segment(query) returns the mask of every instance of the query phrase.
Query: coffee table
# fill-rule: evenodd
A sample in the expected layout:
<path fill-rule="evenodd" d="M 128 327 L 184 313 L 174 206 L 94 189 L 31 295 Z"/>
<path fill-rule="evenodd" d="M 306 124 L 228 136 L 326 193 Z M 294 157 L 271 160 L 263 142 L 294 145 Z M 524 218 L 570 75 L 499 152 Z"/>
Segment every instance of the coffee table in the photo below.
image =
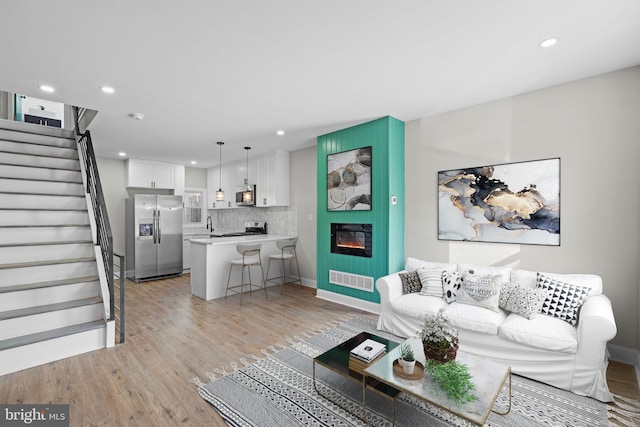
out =
<path fill-rule="evenodd" d="M 459 351 L 456 360 L 466 365 L 471 375 L 475 388 L 472 393 L 479 398 L 475 401 L 463 404 L 457 404 L 446 396 L 439 384 L 435 383 L 427 373 L 421 379 L 411 380 L 402 378 L 393 373 L 393 362 L 400 357 L 399 348 L 395 348 L 364 370 L 363 381 L 363 414 L 366 422 L 366 391 L 372 379 L 388 386 L 426 401 L 472 423 L 480 426 L 484 425 L 491 411 L 504 415 L 509 414 L 511 407 L 511 368 L 488 360 Z M 497 412 L 492 409 L 495 402 L 507 379 L 509 380 L 509 405 L 506 412 Z M 421 341 L 415 338 L 405 341 L 411 345 L 417 360 L 424 364 L 425 359 Z M 393 399 L 393 422 L 395 425 L 395 399 Z"/>
<path fill-rule="evenodd" d="M 367 387 L 377 392 L 394 401 L 394 409 L 395 407 L 395 399 L 400 396 L 401 391 L 385 382 L 378 380 L 372 376 L 363 376 L 363 370 L 354 369 L 353 363 L 350 367 L 350 351 L 367 339 L 372 339 L 386 345 L 387 349 L 387 354 L 398 347 L 399 343 L 367 332 L 363 332 L 323 353 L 313 359 L 313 382 L 314 388 L 319 395 L 344 409 L 353 415 L 366 421 L 361 415 L 354 413 L 326 395 L 321 393 L 316 384 L 316 364 L 323 366 L 358 383 L 363 384 Z M 373 366 L 377 362 L 373 361 L 369 366 Z M 384 357 L 376 359 L 380 361 Z"/>

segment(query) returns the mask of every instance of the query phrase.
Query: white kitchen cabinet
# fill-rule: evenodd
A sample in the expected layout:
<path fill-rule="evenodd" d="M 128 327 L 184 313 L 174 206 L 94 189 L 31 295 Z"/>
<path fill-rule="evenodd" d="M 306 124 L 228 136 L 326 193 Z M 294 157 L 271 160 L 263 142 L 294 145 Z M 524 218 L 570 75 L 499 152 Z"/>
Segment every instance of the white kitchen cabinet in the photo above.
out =
<path fill-rule="evenodd" d="M 175 189 L 176 183 L 176 167 L 179 166 L 184 174 L 184 166 L 166 163 L 156 162 L 134 159 L 129 159 L 127 162 L 128 180 L 127 187 L 133 187 L 171 189 Z"/>
<path fill-rule="evenodd" d="M 262 156 L 256 159 L 256 187 L 257 196 L 256 206 L 260 207 L 277 206 L 288 206 L 290 197 L 289 182 L 289 153 L 284 151 L 277 151 L 268 155 Z"/>
<path fill-rule="evenodd" d="M 237 164 L 235 163 L 222 165 L 222 169 L 219 167 L 215 167 L 207 169 L 207 188 L 208 202 L 207 209 L 226 209 L 235 207 L 235 193 L 237 174 Z M 216 201 L 216 191 L 221 188 L 224 192 L 224 200 L 220 201 Z M 222 178 L 222 185 L 220 182 L 220 178 Z"/>

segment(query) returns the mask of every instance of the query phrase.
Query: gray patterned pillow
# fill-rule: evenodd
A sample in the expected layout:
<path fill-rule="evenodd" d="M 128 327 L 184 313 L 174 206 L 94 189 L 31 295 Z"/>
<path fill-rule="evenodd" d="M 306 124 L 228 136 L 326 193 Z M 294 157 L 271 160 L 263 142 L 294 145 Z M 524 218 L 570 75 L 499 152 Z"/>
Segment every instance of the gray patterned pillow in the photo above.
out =
<path fill-rule="evenodd" d="M 457 295 L 460 289 L 462 282 L 462 278 L 458 272 L 451 272 L 444 270 L 442 274 L 443 298 L 447 303 L 451 303 L 457 301 Z"/>
<path fill-rule="evenodd" d="M 591 288 L 566 283 L 556 279 L 551 278 L 540 273 L 537 273 L 537 288 L 542 289 L 549 293 L 541 308 L 540 313 L 563 320 L 574 326 L 577 324 L 579 310 L 587 296 Z"/>
<path fill-rule="evenodd" d="M 500 296 L 500 307 L 507 311 L 518 314 L 530 320 L 534 318 L 539 313 L 543 303 L 547 297 L 548 292 L 542 289 L 536 288 L 536 289 L 524 287 L 516 284 L 517 285 L 503 285 Z"/>
<path fill-rule="evenodd" d="M 460 303 L 482 307 L 496 312 L 500 312 L 499 305 L 499 296 L 503 281 L 501 276 L 497 275 L 477 275 L 466 272 L 462 274 L 462 286 L 457 298 L 457 301 Z"/>
<path fill-rule="evenodd" d="M 421 291 L 422 285 L 419 277 L 417 271 L 412 271 L 414 272 L 399 273 L 400 278 L 402 282 L 403 288 L 403 294 L 413 293 Z"/>

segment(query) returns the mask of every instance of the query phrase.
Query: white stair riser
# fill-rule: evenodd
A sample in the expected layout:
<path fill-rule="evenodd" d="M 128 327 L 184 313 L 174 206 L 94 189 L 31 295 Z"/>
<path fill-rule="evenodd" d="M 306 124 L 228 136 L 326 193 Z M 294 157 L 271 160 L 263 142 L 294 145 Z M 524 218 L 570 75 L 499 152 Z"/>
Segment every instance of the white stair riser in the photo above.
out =
<path fill-rule="evenodd" d="M 94 261 L 71 263 L 51 265 L 4 269 L 0 275 L 0 286 L 9 286 L 69 279 L 81 277 L 97 276 L 97 267 L 95 259 Z"/>
<path fill-rule="evenodd" d="M 45 181 L 27 180 L 3 178 L 0 177 L 0 192 L 17 193 L 42 194 L 71 195 L 82 195 L 85 193 L 83 183 L 76 183 L 52 181 Z"/>
<path fill-rule="evenodd" d="M 52 260 L 59 260 L 81 258 L 89 258 L 95 256 L 94 248 L 92 243 L 77 243 L 75 244 L 33 245 L 23 246 L 18 246 L 0 247 L 0 264 L 11 264 L 33 262 Z"/>
<path fill-rule="evenodd" d="M 17 194 L 0 193 L 0 209 L 59 209 L 57 210 L 87 209 L 86 198 L 77 196 L 53 196 L 39 195 Z"/>
<path fill-rule="evenodd" d="M 59 147 L 74 148 L 76 145 L 75 140 L 67 138 L 49 136 L 32 133 L 14 131 L 6 129 L 0 129 L 0 139 L 4 140 L 29 143 Z"/>
<path fill-rule="evenodd" d="M 2 140 L 0 140 L 0 152 L 11 153 L 17 153 L 33 155 L 74 159 L 78 159 L 78 153 L 76 147 L 68 148 L 44 145 L 17 142 Z"/>
<path fill-rule="evenodd" d="M 35 226 L 48 225 L 52 226 L 61 225 L 89 225 L 89 217 L 87 211 L 51 211 L 29 210 L 6 210 L 1 213 L 0 220 L 0 226 Z"/>
<path fill-rule="evenodd" d="M 1 163 L 5 164 L 22 165 L 28 165 L 34 167 L 38 167 L 75 170 L 79 169 L 79 164 L 78 160 L 68 159 L 63 159 L 52 157 L 45 157 L 8 153 L 3 153 L 0 159 Z"/>
<path fill-rule="evenodd" d="M 0 296 L 0 312 L 20 309 L 75 300 L 100 296 L 100 289 L 98 281 L 91 281 L 64 285 L 41 288 L 5 293 Z"/>
<path fill-rule="evenodd" d="M 82 177 L 80 171 L 40 168 L 36 168 L 24 166 L 10 165 L 3 165 L 0 171 L 0 176 L 7 178 L 29 179 L 38 180 L 73 182 L 82 183 Z"/>
<path fill-rule="evenodd" d="M 32 344 L 0 351 L 0 375 L 4 375 L 69 357 L 103 348 L 105 348 L 106 338 L 106 325 L 105 327 Z"/>
<path fill-rule="evenodd" d="M 60 227 L 18 227 L 0 228 L 0 241 L 4 245 L 15 245 L 36 243 L 49 242 L 87 241 L 92 240 L 91 230 L 89 226 L 82 226 L 78 227 L 72 226 L 62 226 Z"/>
<path fill-rule="evenodd" d="M 0 340 L 8 339 L 36 333 L 103 319 L 104 317 L 104 312 L 102 304 L 93 304 L 85 306 L 77 307 L 61 310 L 52 311 L 28 316 L 3 320 L 0 321 Z"/>

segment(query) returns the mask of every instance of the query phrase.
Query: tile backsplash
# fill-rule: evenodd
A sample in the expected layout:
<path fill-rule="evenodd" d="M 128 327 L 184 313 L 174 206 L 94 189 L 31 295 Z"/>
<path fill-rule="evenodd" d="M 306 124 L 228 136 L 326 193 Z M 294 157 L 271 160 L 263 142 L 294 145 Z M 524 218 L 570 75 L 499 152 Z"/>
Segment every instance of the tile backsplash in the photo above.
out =
<path fill-rule="evenodd" d="M 264 221 L 267 225 L 267 231 L 269 234 L 284 235 L 298 235 L 298 222 L 297 209 L 294 205 L 286 207 L 277 207 L 257 208 L 251 207 L 231 209 L 208 210 L 206 215 L 211 216 L 214 228 L 216 232 L 225 232 L 244 231 L 246 221 Z"/>

